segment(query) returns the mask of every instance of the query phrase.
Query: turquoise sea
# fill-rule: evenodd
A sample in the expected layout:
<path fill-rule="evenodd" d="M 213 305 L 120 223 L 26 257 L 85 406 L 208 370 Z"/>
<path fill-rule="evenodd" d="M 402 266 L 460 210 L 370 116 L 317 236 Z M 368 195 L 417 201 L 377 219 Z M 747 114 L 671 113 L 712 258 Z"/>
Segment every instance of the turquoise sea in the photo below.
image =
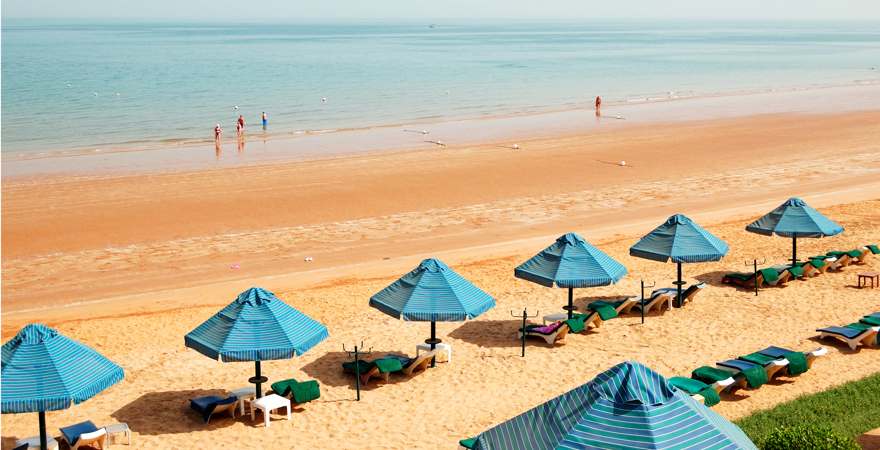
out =
<path fill-rule="evenodd" d="M 263 24 L 34 22 L 9 20 L 2 27 L 2 152 L 51 150 L 119 145 L 144 145 L 211 138 L 213 125 L 220 121 L 230 136 L 239 111 L 254 128 L 262 111 L 269 112 L 269 133 L 288 133 L 498 115 L 587 106 L 597 94 L 607 102 L 632 102 L 644 99 L 794 87 L 843 84 L 880 79 L 880 24 L 863 22 L 827 23 L 622 22 L 488 23 L 427 23 Z"/>

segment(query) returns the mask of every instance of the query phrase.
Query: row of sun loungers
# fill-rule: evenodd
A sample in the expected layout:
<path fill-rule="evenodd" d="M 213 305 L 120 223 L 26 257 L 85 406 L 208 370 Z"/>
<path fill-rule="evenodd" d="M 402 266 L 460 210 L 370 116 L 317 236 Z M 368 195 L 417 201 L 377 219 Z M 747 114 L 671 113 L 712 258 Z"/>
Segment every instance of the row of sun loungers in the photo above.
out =
<path fill-rule="evenodd" d="M 865 316 L 858 321 L 842 327 L 835 326 L 823 328 L 816 330 L 820 333 L 819 338 L 833 338 L 845 343 L 854 351 L 858 346 L 880 347 L 880 312 L 876 312 Z"/>
<path fill-rule="evenodd" d="M 556 322 L 546 325 L 530 324 L 518 330 L 517 338 L 521 340 L 524 332 L 526 337 L 542 339 L 548 344 L 562 343 L 569 333 L 579 333 L 591 327 L 596 328 L 600 327 L 602 323 L 619 315 L 631 313 L 635 310 L 644 310 L 646 314 L 653 310 L 662 311 L 666 309 L 671 309 L 673 301 L 678 292 L 674 288 L 661 288 L 652 292 L 651 296 L 643 300 L 631 297 L 615 301 L 596 301 L 587 305 L 589 312 L 584 314 L 574 314 L 572 318 Z M 682 293 L 682 305 L 692 300 L 699 292 L 706 287 L 706 283 L 698 283 L 691 286 Z"/>
<path fill-rule="evenodd" d="M 725 392 L 730 393 L 742 388 L 755 389 L 777 376 L 796 376 L 808 371 L 816 358 L 827 354 L 827 349 L 821 348 L 808 352 L 801 352 L 773 346 L 756 352 L 733 359 L 717 362 L 715 367 L 703 366 L 693 371 L 690 378 L 680 377 L 670 377 L 670 383 L 674 386 L 710 406 L 720 402 L 720 394 Z"/>
<path fill-rule="evenodd" d="M 369 361 L 361 360 L 342 363 L 342 367 L 345 372 L 351 374 L 360 373 L 360 383 L 366 387 L 373 378 L 387 382 L 390 380 L 391 374 L 396 373 L 410 377 L 417 373 L 425 371 L 429 367 L 431 360 L 437 356 L 437 351 L 424 353 L 414 358 L 398 354 L 389 354 Z"/>
<path fill-rule="evenodd" d="M 806 261 L 791 265 L 778 265 L 758 270 L 757 273 L 751 272 L 735 272 L 724 275 L 721 282 L 748 288 L 754 288 L 756 278 L 758 288 L 769 286 L 781 286 L 792 280 L 813 277 L 825 273 L 829 270 L 837 271 L 851 264 L 864 264 L 871 255 L 880 253 L 880 248 L 876 245 L 870 245 L 848 251 L 832 251 L 824 255 L 812 256 Z"/>

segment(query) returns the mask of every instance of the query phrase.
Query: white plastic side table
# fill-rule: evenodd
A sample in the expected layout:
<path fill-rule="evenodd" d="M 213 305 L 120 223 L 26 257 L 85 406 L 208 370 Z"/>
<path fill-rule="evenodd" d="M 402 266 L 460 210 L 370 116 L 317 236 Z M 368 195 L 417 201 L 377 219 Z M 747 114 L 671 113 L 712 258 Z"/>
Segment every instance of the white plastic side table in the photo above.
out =
<path fill-rule="evenodd" d="M 565 312 L 550 314 L 543 316 L 543 323 L 545 326 L 549 322 L 555 322 L 568 319 L 568 314 L 569 313 Z"/>
<path fill-rule="evenodd" d="M 284 407 L 286 408 L 288 422 L 291 418 L 291 405 L 289 400 L 276 394 L 272 394 L 252 401 L 251 404 L 251 420 L 255 420 L 255 410 L 258 409 L 263 410 L 265 426 L 267 429 L 270 425 L 270 412 L 277 409 Z"/>

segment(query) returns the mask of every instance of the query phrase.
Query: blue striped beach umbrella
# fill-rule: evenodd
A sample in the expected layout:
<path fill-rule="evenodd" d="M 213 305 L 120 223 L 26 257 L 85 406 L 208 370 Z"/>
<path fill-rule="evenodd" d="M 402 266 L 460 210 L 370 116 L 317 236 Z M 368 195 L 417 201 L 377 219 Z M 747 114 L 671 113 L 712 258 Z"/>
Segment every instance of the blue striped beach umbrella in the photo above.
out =
<path fill-rule="evenodd" d="M 827 218 L 799 198 L 793 197 L 767 214 L 746 226 L 746 231 L 769 236 L 774 235 L 792 238 L 792 264 L 797 263 L 797 237 L 818 238 L 836 235 L 844 231 L 843 227 Z"/>
<path fill-rule="evenodd" d="M 431 337 L 425 341 L 433 350 L 441 340 L 436 338 L 436 321 L 462 321 L 474 318 L 495 306 L 495 300 L 488 294 L 475 286 L 439 260 L 431 258 L 424 260 L 414 269 L 370 298 L 369 305 L 393 317 L 407 321 L 431 321 Z"/>
<path fill-rule="evenodd" d="M 472 448 L 482 450 L 611 449 L 757 449 L 739 428 L 686 394 L 669 385 L 666 379 L 638 362 L 623 362 L 613 367 L 586 384 L 580 386 L 478 435 Z"/>
<path fill-rule="evenodd" d="M 328 337 L 329 333 L 325 326 L 278 299 L 273 293 L 258 287 L 253 287 L 243 292 L 231 303 L 185 336 L 185 345 L 213 359 L 225 362 L 255 361 L 255 376 L 247 380 L 256 385 L 256 397 L 262 396 L 261 385 L 269 380 L 261 375 L 261 361 L 266 360 L 288 359 L 304 353 Z"/>
<path fill-rule="evenodd" d="M 630 249 L 630 255 L 662 262 L 672 261 L 677 263 L 677 297 L 676 306 L 681 307 L 682 279 L 682 263 L 692 263 L 712 261 L 717 261 L 727 254 L 729 247 L 725 242 L 710 233 L 682 214 L 677 214 L 668 218 L 665 222 L 643 237 L 634 245 Z"/>
<path fill-rule="evenodd" d="M 615 283 L 627 274 L 627 269 L 621 264 L 587 242 L 576 233 L 568 233 L 556 239 L 553 244 L 519 266 L 515 270 L 515 277 L 531 281 L 544 286 L 553 287 L 568 288 L 568 305 L 563 307 L 571 318 L 574 310 L 573 301 L 573 288 L 604 286 Z"/>
<path fill-rule="evenodd" d="M 29 324 L 2 346 L 2 397 L 0 403 L 3 413 L 39 412 L 41 449 L 47 449 L 47 441 L 44 412 L 64 409 L 87 400 L 123 379 L 123 369 L 94 350 L 60 334 L 55 330 L 41 324 Z"/>

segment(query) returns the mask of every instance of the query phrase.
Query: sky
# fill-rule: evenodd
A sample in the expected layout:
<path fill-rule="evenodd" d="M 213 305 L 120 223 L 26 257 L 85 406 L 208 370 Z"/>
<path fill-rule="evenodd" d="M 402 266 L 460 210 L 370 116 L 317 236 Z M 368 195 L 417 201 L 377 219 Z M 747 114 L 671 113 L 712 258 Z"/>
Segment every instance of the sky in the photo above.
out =
<path fill-rule="evenodd" d="M 880 20 L 880 0 L 261 0 L 255 1 L 235 0 L 2 0 L 2 18 L 82 19 L 202 20 L 206 21 L 259 20 L 287 21 L 306 20 L 323 21 L 388 19 L 411 20 L 470 19 L 520 19 L 524 20 L 547 19 L 725 19 L 744 20 Z"/>

